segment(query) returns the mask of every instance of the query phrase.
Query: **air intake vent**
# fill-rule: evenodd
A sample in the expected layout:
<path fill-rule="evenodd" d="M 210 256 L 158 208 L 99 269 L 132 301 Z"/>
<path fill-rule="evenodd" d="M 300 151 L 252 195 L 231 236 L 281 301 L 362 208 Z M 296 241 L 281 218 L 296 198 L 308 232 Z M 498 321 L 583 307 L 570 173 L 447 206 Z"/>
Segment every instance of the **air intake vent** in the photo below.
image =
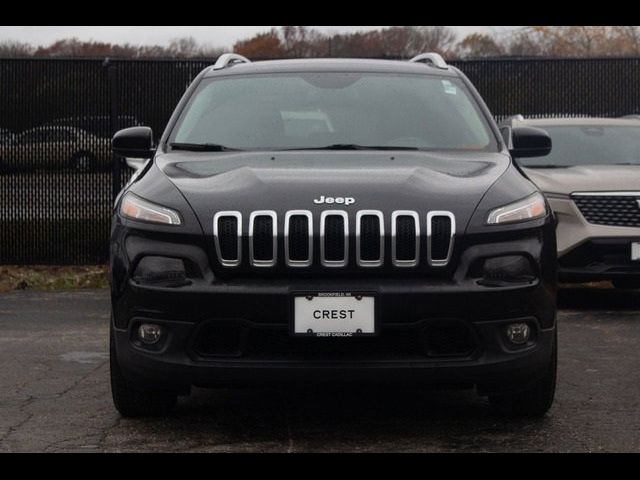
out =
<path fill-rule="evenodd" d="M 277 261 L 277 216 L 275 212 L 265 211 L 253 213 L 250 220 L 250 255 L 252 267 L 272 267 L 276 265 Z"/>
<path fill-rule="evenodd" d="M 348 215 L 346 212 L 334 211 L 323 212 L 321 219 L 321 258 L 323 266 L 328 267 L 345 267 L 348 263 L 348 237 L 349 233 L 348 222 Z"/>
<path fill-rule="evenodd" d="M 397 267 L 416 267 L 420 261 L 420 226 L 419 217 L 416 212 L 406 211 L 393 212 L 392 219 L 392 250 L 393 264 Z"/>
<path fill-rule="evenodd" d="M 285 252 L 287 265 L 291 267 L 308 267 L 312 265 L 313 261 L 313 221 L 311 212 L 305 211 L 293 211 L 287 213 L 285 220 Z"/>
<path fill-rule="evenodd" d="M 242 256 L 241 252 L 242 248 L 242 215 L 238 212 L 219 212 L 214 219 L 214 239 L 219 260 L 222 265 L 228 267 L 236 267 L 241 264 Z"/>
<path fill-rule="evenodd" d="M 455 217 L 449 212 L 433 212 L 428 215 L 427 223 L 428 235 L 429 265 L 433 267 L 443 267 L 448 265 L 450 260 L 453 249 L 453 243 L 455 235 Z"/>
<path fill-rule="evenodd" d="M 358 266 L 363 267 L 381 267 L 384 263 L 384 246 L 385 242 L 384 225 L 384 217 L 381 211 L 360 211 L 357 216 L 356 225 L 357 258 Z"/>
<path fill-rule="evenodd" d="M 617 194 L 613 193 L 609 194 L 573 194 L 572 198 L 587 221 L 592 224 L 597 225 L 620 227 L 640 227 L 640 192 L 636 193 L 631 192 Z"/>

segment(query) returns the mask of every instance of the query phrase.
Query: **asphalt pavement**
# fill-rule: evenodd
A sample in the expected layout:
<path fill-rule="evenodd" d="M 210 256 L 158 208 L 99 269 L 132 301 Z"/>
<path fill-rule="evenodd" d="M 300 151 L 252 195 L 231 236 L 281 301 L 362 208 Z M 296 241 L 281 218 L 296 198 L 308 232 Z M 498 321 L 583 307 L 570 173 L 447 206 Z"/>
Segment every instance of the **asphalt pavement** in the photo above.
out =
<path fill-rule="evenodd" d="M 108 344 L 109 303 L 107 291 L 52 293 L 24 292 L 0 295 L 0 452 L 602 452 L 640 452 L 640 293 L 578 288 L 562 290 L 559 323 L 560 353 L 557 401 L 548 416 L 539 420 L 508 420 L 494 416 L 485 400 L 470 392 L 438 392 L 376 389 L 236 390 L 196 390 L 191 398 L 181 399 L 177 413 L 168 419 L 123 420 L 112 406 L 109 387 Z"/>

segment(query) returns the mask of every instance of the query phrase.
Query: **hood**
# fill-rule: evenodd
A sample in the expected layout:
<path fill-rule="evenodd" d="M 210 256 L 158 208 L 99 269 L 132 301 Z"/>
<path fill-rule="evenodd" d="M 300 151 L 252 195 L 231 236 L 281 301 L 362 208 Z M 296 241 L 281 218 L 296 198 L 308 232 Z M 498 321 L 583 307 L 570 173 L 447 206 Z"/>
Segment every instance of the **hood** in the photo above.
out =
<path fill-rule="evenodd" d="M 617 166 L 596 165 L 592 166 L 576 166 L 567 168 L 551 169 L 523 169 L 528 177 L 545 193 L 567 195 L 578 192 L 640 191 L 640 166 Z"/>
<path fill-rule="evenodd" d="M 336 209 L 345 210 L 354 215 L 358 210 L 381 210 L 386 216 L 397 210 L 413 210 L 422 214 L 432 211 L 449 211 L 455 214 L 460 230 L 467 225 L 478 204 L 487 191 L 510 166 L 510 159 L 506 155 L 495 153 L 473 153 L 439 154 L 416 152 L 391 153 L 389 152 L 350 152 L 227 153 L 206 155 L 186 152 L 165 154 L 157 157 L 157 165 L 182 193 L 201 221 L 206 234 L 211 234 L 214 214 L 221 211 L 240 211 L 245 215 L 258 210 L 272 210 L 281 215 L 290 210 L 309 210 L 315 215 L 322 211 Z M 316 204 L 323 197 L 355 199 L 352 205 Z"/>

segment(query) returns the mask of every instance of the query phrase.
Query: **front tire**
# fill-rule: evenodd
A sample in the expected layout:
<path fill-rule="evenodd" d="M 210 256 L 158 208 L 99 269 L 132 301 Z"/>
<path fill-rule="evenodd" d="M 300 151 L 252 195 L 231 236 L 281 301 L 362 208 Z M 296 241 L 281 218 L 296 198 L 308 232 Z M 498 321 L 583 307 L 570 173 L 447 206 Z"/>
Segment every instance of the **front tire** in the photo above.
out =
<path fill-rule="evenodd" d="M 557 338 L 554 341 L 553 353 L 551 363 L 545 372 L 543 377 L 539 379 L 532 385 L 524 390 L 512 393 L 503 393 L 488 396 L 490 403 L 496 412 L 504 416 L 526 418 L 534 418 L 543 417 L 549 410 L 554 402 L 557 379 L 557 353 L 558 349 Z"/>
<path fill-rule="evenodd" d="M 177 395 L 170 394 L 162 392 L 149 392 L 136 389 L 126 381 L 122 373 L 118 362 L 113 327 L 111 327 L 110 340 L 110 371 L 113 402 L 116 408 L 121 415 L 126 418 L 137 418 L 166 416 L 172 412 L 175 408 L 177 403 Z"/>

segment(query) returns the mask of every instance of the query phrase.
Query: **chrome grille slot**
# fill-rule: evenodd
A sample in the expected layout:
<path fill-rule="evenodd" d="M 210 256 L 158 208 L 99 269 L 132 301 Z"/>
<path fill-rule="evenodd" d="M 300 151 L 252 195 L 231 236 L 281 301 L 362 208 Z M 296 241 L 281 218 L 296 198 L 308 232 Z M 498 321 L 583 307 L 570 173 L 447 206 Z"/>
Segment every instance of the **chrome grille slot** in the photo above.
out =
<path fill-rule="evenodd" d="M 432 212 L 428 214 L 427 223 L 427 232 L 429 259 L 429 265 L 433 267 L 444 267 L 448 265 L 451 259 L 453 248 L 456 227 L 454 214 L 447 212 Z"/>
<path fill-rule="evenodd" d="M 287 213 L 285 220 L 285 254 L 287 266 L 292 267 L 310 267 L 313 263 L 313 218 L 311 212 L 305 211 L 292 211 Z"/>
<path fill-rule="evenodd" d="M 242 261 L 242 215 L 238 212 L 220 212 L 214 216 L 214 239 L 219 261 L 224 267 L 238 267 Z"/>
<path fill-rule="evenodd" d="M 320 242 L 321 252 L 321 261 L 323 266 L 328 267 L 346 267 L 348 263 L 349 235 L 349 224 L 347 212 L 339 211 L 327 211 L 322 213 L 320 222 L 321 226 Z"/>
<path fill-rule="evenodd" d="M 419 265 L 420 261 L 420 221 L 417 213 L 412 211 L 398 211 L 393 213 L 392 218 L 392 260 L 395 267 L 415 267 Z"/>
<path fill-rule="evenodd" d="M 356 238 L 357 262 L 359 267 L 381 267 L 384 263 L 384 247 L 385 243 L 384 224 L 384 217 L 381 211 L 361 211 L 357 213 L 356 226 Z"/>
<path fill-rule="evenodd" d="M 274 267 L 277 263 L 277 213 L 269 211 L 261 211 L 252 213 L 250 220 L 250 231 L 249 235 L 250 239 L 249 243 L 251 264 L 255 267 Z"/>

